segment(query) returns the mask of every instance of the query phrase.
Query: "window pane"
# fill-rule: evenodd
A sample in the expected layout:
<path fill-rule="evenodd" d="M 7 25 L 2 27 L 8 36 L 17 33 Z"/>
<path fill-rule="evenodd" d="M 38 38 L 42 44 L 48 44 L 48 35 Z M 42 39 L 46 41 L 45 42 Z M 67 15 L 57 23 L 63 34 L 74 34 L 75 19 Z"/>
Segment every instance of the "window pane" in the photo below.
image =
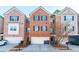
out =
<path fill-rule="evenodd" d="M 39 29 L 39 27 L 38 26 L 34 26 L 34 31 L 38 31 Z"/>
<path fill-rule="evenodd" d="M 47 16 L 41 16 L 41 20 L 47 20 Z"/>
<path fill-rule="evenodd" d="M 47 26 L 42 26 L 41 29 L 43 31 L 47 31 Z"/>
<path fill-rule="evenodd" d="M 10 31 L 16 31 L 16 27 L 14 26 L 13 25 L 10 29 Z"/>
<path fill-rule="evenodd" d="M 67 21 L 65 20 L 70 21 L 74 21 L 74 16 L 64 16 L 64 21 Z"/>
<path fill-rule="evenodd" d="M 38 16 L 34 16 L 34 20 L 39 20 L 40 17 Z"/>

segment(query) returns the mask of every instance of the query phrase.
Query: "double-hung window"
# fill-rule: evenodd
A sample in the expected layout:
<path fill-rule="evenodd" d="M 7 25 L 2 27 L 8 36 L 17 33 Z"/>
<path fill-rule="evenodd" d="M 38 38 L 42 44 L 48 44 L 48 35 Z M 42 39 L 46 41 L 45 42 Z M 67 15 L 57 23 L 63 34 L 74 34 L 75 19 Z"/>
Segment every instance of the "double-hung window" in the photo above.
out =
<path fill-rule="evenodd" d="M 41 31 L 47 31 L 47 26 L 41 26 Z"/>
<path fill-rule="evenodd" d="M 74 21 L 74 16 L 68 15 L 66 16 L 64 16 L 64 21 L 67 21 L 65 20 L 70 21 Z"/>
<path fill-rule="evenodd" d="M 47 16 L 41 16 L 41 20 L 47 20 Z"/>
<path fill-rule="evenodd" d="M 39 26 L 33 26 L 33 30 L 35 31 L 39 31 Z"/>
<path fill-rule="evenodd" d="M 34 16 L 34 20 L 40 20 L 40 16 Z"/>
<path fill-rule="evenodd" d="M 10 29 L 10 31 L 16 31 L 17 30 L 16 26 L 12 26 Z"/>

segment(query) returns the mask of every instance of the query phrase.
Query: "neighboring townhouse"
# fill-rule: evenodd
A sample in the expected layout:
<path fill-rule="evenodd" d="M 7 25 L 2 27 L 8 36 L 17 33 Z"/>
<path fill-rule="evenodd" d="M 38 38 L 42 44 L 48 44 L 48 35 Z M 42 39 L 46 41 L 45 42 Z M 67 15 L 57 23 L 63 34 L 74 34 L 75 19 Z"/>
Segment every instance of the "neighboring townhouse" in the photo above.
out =
<path fill-rule="evenodd" d="M 60 30 L 66 32 L 71 31 L 67 34 L 70 35 L 78 35 L 78 13 L 69 7 L 66 7 L 62 10 L 60 10 L 62 11 L 57 14 L 59 15 L 56 15 L 56 22 L 59 22 L 57 23 L 55 24 L 57 25 L 58 24 L 60 28 Z M 68 28 L 67 26 L 68 24 Z"/>
<path fill-rule="evenodd" d="M 4 39 L 3 38 L 4 28 L 4 19 L 1 15 L 0 18 L 0 40 Z"/>
<path fill-rule="evenodd" d="M 30 32 L 29 37 L 30 35 L 31 44 L 43 44 L 47 41 L 50 40 L 50 13 L 42 7 L 39 7 L 33 11 L 30 15 Z"/>
<path fill-rule="evenodd" d="M 3 34 L 4 27 L 3 29 L 4 25 L 4 19 L 1 15 L 0 18 L 0 34 Z"/>
<path fill-rule="evenodd" d="M 26 18 L 24 13 L 23 13 L 15 7 L 12 7 L 11 9 L 4 13 L 4 38 L 6 41 L 7 39 L 9 43 L 18 43 L 22 40 L 24 40 L 24 36 L 25 26 L 24 27 Z"/>

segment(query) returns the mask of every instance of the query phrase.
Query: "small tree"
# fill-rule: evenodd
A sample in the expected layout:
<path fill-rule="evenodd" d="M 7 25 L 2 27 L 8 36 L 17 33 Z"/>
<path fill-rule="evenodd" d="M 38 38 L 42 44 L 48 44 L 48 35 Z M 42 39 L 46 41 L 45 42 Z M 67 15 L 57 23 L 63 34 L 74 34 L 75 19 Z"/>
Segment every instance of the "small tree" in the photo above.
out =
<path fill-rule="evenodd" d="M 73 31 L 72 30 L 70 27 L 70 23 L 68 22 L 62 23 L 61 26 L 59 22 L 56 22 L 56 27 L 55 34 L 55 38 L 57 42 L 56 46 L 57 44 L 58 46 L 62 44 L 62 43 L 65 39 L 66 37 L 66 41 L 68 39 L 69 35 L 68 34 Z"/>

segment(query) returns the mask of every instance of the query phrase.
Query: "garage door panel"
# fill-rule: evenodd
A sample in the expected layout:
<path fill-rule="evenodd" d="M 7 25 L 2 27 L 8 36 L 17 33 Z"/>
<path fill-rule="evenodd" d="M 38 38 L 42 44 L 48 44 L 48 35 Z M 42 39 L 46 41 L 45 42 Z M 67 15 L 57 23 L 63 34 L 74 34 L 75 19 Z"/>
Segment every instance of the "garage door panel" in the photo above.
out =
<path fill-rule="evenodd" d="M 21 37 L 5 37 L 5 41 L 6 40 L 10 43 L 20 43 L 22 39 L 23 41 L 23 38 Z"/>
<path fill-rule="evenodd" d="M 44 44 L 45 39 L 46 40 L 49 40 L 49 37 L 31 37 L 31 44 Z"/>

